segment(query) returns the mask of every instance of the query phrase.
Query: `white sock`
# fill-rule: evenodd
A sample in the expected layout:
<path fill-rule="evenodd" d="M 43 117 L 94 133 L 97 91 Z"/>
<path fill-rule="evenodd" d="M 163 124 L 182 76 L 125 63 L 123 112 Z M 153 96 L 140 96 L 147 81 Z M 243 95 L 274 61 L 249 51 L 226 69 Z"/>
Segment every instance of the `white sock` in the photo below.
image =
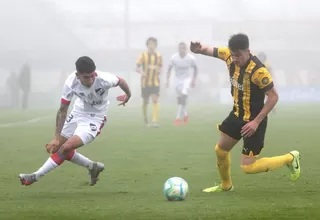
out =
<path fill-rule="evenodd" d="M 71 160 L 70 160 L 71 162 L 80 166 L 81 166 L 85 167 L 89 169 L 92 168 L 93 163 L 94 162 L 81 154 L 77 152 L 75 152 Z"/>
<path fill-rule="evenodd" d="M 187 109 L 185 105 L 183 108 L 183 113 L 182 113 L 184 117 L 187 117 L 188 115 Z"/>
<path fill-rule="evenodd" d="M 183 108 L 183 106 L 182 105 L 178 105 L 178 111 L 177 109 L 176 119 L 180 119 L 182 114 Z"/>
<path fill-rule="evenodd" d="M 55 163 L 51 157 L 49 157 L 45 163 L 44 163 L 42 167 L 38 169 L 39 170 L 34 173 L 35 175 L 36 173 L 36 178 L 38 181 L 38 179 L 46 174 L 52 170 L 58 167 L 59 165 Z"/>

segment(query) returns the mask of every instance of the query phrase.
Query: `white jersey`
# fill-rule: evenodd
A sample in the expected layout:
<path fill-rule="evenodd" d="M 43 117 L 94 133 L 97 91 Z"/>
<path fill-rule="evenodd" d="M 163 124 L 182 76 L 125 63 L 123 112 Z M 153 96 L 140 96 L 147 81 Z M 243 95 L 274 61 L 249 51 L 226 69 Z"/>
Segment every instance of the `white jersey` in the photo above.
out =
<path fill-rule="evenodd" d="M 77 77 L 75 72 L 69 75 L 64 85 L 61 100 L 61 102 L 66 104 L 70 103 L 73 97 L 77 96 L 72 112 L 80 114 L 88 114 L 105 115 L 108 108 L 109 103 L 108 96 L 108 90 L 113 87 L 117 86 L 119 83 L 119 78 L 116 76 L 106 72 L 96 71 L 97 75 L 94 82 L 90 88 L 83 86 L 80 81 Z"/>
<path fill-rule="evenodd" d="M 170 64 L 170 67 L 174 68 L 175 72 L 175 81 L 177 85 L 186 81 L 191 81 L 194 68 L 196 68 L 196 63 L 195 58 L 194 56 L 190 54 L 186 54 L 186 56 L 182 57 L 181 57 L 179 53 L 177 53 L 172 56 Z"/>

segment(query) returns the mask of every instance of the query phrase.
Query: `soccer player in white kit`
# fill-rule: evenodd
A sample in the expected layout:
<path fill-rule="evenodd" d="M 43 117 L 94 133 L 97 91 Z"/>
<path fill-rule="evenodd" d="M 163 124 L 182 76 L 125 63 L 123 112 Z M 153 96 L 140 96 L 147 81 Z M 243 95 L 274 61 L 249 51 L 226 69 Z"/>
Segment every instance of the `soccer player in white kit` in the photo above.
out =
<path fill-rule="evenodd" d="M 182 120 L 186 124 L 188 121 L 188 115 L 186 107 L 187 100 L 188 94 L 190 87 L 194 87 L 197 75 L 197 67 L 195 57 L 191 54 L 187 52 L 187 45 L 182 41 L 179 45 L 179 52 L 174 54 L 171 59 L 168 69 L 167 76 L 167 88 L 169 88 L 169 84 L 171 73 L 173 67 L 175 71 L 175 84 L 177 95 L 178 108 L 175 121 L 175 125 L 179 126 Z"/>
<path fill-rule="evenodd" d="M 104 169 L 104 164 L 99 162 L 92 161 L 74 150 L 93 141 L 100 133 L 107 120 L 105 115 L 109 105 L 108 94 L 108 89 L 119 86 L 126 94 L 117 97 L 117 100 L 122 102 L 118 105 L 125 105 L 131 97 L 131 92 L 125 80 L 106 72 L 96 71 L 96 67 L 94 61 L 90 58 L 85 56 L 79 58 L 76 62 L 76 72 L 73 72 L 67 79 L 64 85 L 61 100 L 61 105 L 58 111 L 56 119 L 56 130 L 54 138 L 50 143 L 46 145 L 47 150 L 51 155 L 43 165 L 36 172 L 29 174 L 20 174 L 19 177 L 22 185 L 30 185 L 38 180 L 47 173 L 61 165 L 66 160 L 83 167 L 88 168 L 90 179 L 89 185 L 95 185 L 98 180 L 98 176 Z M 67 118 L 68 107 L 74 95 L 78 97 L 71 112 Z"/>

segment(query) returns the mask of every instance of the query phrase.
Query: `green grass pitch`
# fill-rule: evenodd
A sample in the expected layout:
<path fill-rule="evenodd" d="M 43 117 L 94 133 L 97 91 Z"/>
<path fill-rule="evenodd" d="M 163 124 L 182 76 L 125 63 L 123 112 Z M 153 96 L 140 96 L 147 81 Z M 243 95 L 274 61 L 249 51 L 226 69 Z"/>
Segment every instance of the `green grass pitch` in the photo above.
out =
<path fill-rule="evenodd" d="M 193 106 L 190 111 L 190 122 L 188 126 L 174 128 L 175 106 L 161 108 L 161 127 L 157 129 L 143 127 L 140 108 L 124 108 L 112 106 L 108 116 L 109 120 L 102 133 L 95 142 L 78 150 L 91 159 L 105 162 L 106 170 L 101 174 L 99 183 L 93 187 L 87 186 L 89 178 L 85 169 L 67 162 L 30 187 L 21 186 L 17 177 L 20 172 L 32 172 L 39 168 L 48 157 L 44 146 L 54 135 L 54 111 L 46 111 L 14 112 L 0 111 L 0 141 L 1 145 L 0 156 L 1 175 L 0 180 L 0 219 L 6 220 L 31 219 L 61 220 L 150 219 L 182 219 L 186 220 L 209 219 L 256 220 L 271 219 L 320 219 L 320 169 L 318 165 L 320 150 L 318 140 L 320 129 L 319 105 L 310 105 L 306 106 L 282 106 L 275 115 L 270 115 L 265 147 L 261 156 L 281 155 L 296 148 L 302 155 L 302 174 L 300 180 L 294 183 L 289 180 L 289 171 L 285 168 L 272 172 L 253 175 L 242 174 L 240 167 L 241 144 L 236 145 L 232 153 L 232 175 L 236 191 L 229 193 L 206 194 L 200 190 L 219 182 L 215 164 L 215 157 L 213 148 L 219 136 L 215 126 L 229 114 L 225 108 L 214 106 Z M 184 202 L 167 202 L 162 193 L 162 188 L 165 181 L 171 176 L 183 177 L 189 184 L 190 194 Z M 1 126 L 3 124 L 40 117 L 52 114 L 52 118 L 26 125 L 18 125 L 9 127 Z"/>

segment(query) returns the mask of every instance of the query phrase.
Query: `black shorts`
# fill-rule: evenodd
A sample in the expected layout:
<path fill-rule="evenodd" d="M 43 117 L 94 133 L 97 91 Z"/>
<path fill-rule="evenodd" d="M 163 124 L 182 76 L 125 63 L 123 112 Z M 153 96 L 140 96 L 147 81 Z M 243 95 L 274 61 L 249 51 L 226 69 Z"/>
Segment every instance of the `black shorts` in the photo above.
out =
<path fill-rule="evenodd" d="M 145 88 L 141 88 L 141 95 L 143 99 L 147 99 L 152 95 L 159 95 L 160 93 L 160 87 L 143 87 Z"/>
<path fill-rule="evenodd" d="M 256 131 L 252 136 L 247 138 L 243 138 L 243 145 L 242 154 L 250 156 L 258 156 L 264 146 L 264 141 L 267 125 L 267 116 L 260 124 Z M 241 129 L 247 122 L 244 121 L 235 116 L 233 112 L 231 112 L 227 118 L 218 126 L 218 129 L 223 133 L 234 139 L 239 140 L 242 138 L 241 133 Z"/>

